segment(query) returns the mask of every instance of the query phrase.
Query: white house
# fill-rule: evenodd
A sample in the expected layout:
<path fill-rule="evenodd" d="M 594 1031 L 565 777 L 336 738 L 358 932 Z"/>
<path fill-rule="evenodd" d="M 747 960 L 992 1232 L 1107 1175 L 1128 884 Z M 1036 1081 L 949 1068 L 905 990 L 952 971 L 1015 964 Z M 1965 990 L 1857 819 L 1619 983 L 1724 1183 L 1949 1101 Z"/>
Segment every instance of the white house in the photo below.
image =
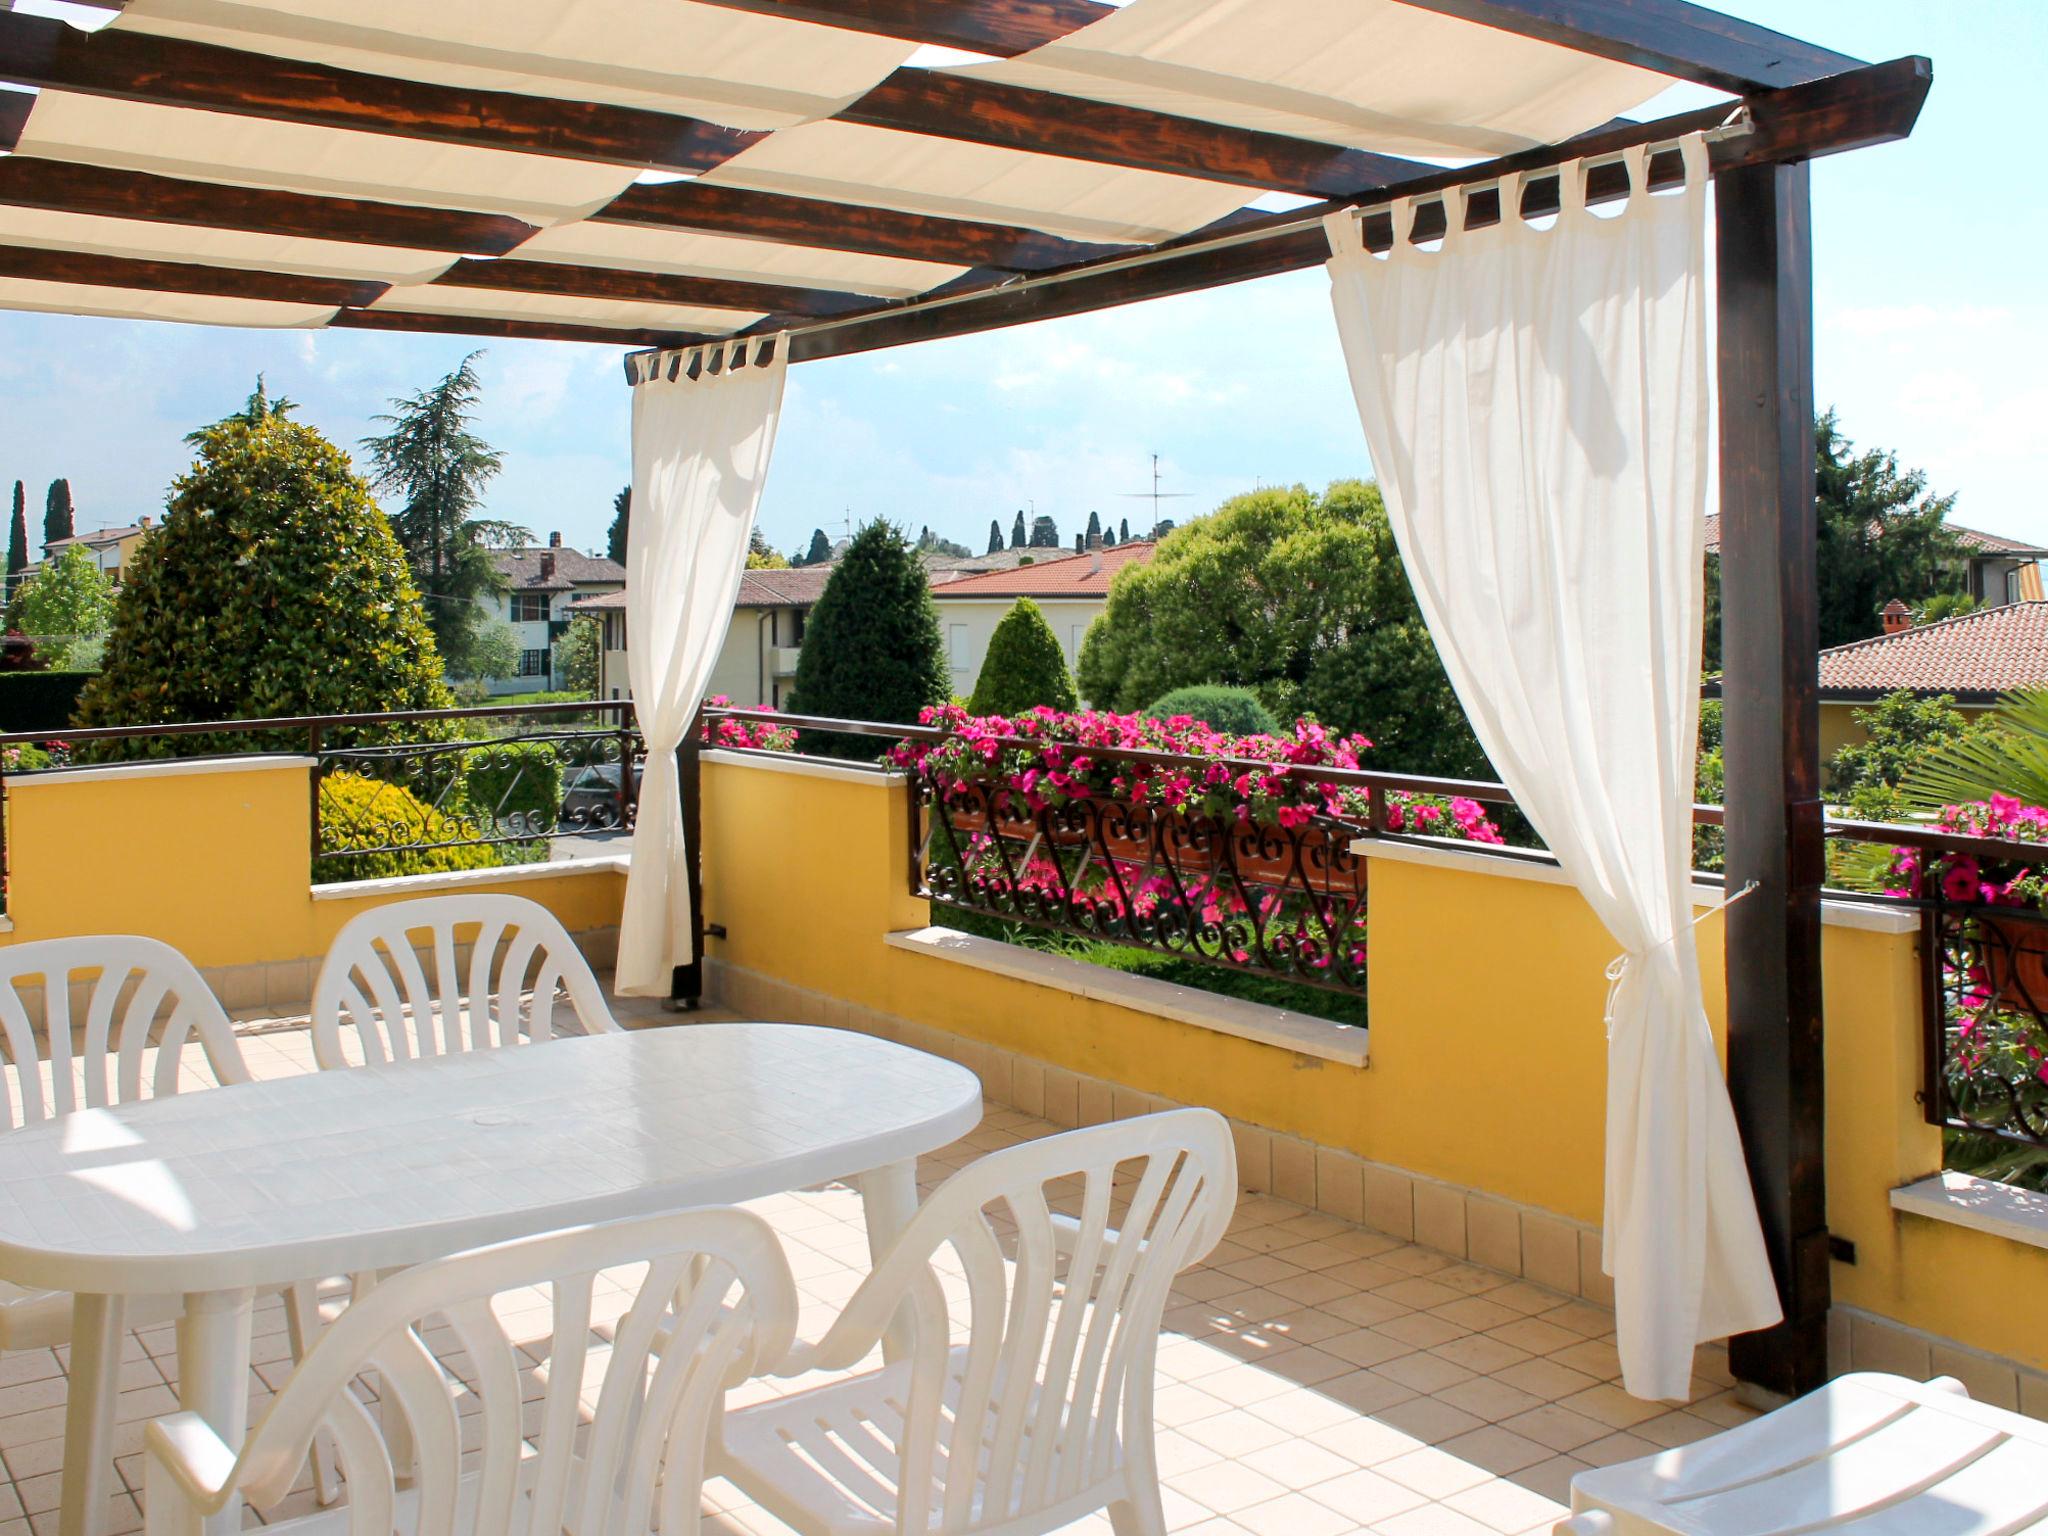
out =
<path fill-rule="evenodd" d="M 832 573 L 829 564 L 801 568 L 749 570 L 743 574 L 732 621 L 706 691 L 708 696 L 725 695 L 736 705 L 782 707 L 793 681 L 808 616 Z M 624 590 L 574 602 L 574 615 L 593 614 L 603 619 L 604 633 L 599 688 L 600 698 L 617 699 L 631 697 L 626 665 L 627 634 Z"/>
<path fill-rule="evenodd" d="M 490 619 L 510 625 L 521 649 L 517 675 L 489 681 L 491 694 L 527 693 L 552 688 L 552 645 L 570 619 L 570 605 L 580 600 L 624 591 L 625 569 L 616 562 L 563 546 L 560 533 L 551 533 L 548 545 L 493 552 L 492 558 L 506 590 L 476 599 Z"/>
<path fill-rule="evenodd" d="M 971 695 L 994 630 L 1020 597 L 1030 597 L 1041 610 L 1072 670 L 1076 665 L 1087 629 L 1104 610 L 1112 577 L 1126 566 L 1150 562 L 1157 542 L 1136 541 L 1061 555 L 1046 550 L 1047 558 L 1007 569 L 966 576 L 933 587 L 933 597 L 939 610 L 955 695 Z"/>

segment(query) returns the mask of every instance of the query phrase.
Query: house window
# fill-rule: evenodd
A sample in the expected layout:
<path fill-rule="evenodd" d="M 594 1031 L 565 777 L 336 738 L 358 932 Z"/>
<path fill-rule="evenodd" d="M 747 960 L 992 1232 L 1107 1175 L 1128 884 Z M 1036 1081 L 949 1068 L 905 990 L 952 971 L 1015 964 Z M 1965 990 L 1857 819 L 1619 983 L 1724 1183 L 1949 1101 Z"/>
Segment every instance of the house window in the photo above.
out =
<path fill-rule="evenodd" d="M 790 645 L 800 646 L 803 640 L 805 624 L 808 610 L 803 608 L 797 608 L 791 611 L 792 626 Z"/>
<path fill-rule="evenodd" d="M 522 649 L 520 664 L 519 675 L 523 677 L 532 676 L 545 676 L 548 671 L 549 652 L 544 648 Z"/>
<path fill-rule="evenodd" d="M 545 593 L 517 592 L 511 596 L 511 618 L 513 622 L 546 622 L 550 615 L 550 596 Z"/>
<path fill-rule="evenodd" d="M 968 665 L 968 626 L 964 624 L 952 624 L 949 628 L 949 645 L 950 663 L 954 668 L 965 669 Z"/>

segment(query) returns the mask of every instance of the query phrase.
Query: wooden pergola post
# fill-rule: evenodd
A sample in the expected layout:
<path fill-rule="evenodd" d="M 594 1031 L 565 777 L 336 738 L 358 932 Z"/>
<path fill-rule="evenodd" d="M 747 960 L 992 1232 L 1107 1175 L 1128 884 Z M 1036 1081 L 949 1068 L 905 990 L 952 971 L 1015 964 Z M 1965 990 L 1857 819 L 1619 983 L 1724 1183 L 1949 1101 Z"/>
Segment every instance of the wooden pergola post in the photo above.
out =
<path fill-rule="evenodd" d="M 1812 291 L 1809 167 L 1803 162 L 1733 168 L 1716 176 L 1727 882 L 1731 891 L 1752 880 L 1759 889 L 1728 909 L 1726 945 L 1730 1088 L 1785 1317 L 1780 1326 L 1731 1341 L 1731 1367 L 1739 1380 L 1780 1395 L 1805 1393 L 1826 1381 L 1830 1284 L 1825 1195 L 1821 902 L 1824 850 L 1818 731 L 1817 572 L 1813 430 Z"/>

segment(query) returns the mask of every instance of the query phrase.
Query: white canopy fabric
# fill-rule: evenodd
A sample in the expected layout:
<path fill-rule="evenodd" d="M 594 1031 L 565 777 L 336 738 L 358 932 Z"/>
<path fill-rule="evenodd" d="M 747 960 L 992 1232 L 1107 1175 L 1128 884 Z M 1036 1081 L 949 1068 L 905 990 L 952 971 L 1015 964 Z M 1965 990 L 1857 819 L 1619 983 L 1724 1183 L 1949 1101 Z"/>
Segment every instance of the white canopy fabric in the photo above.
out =
<path fill-rule="evenodd" d="M 36 97 L 14 154 L 212 184 L 514 217 L 537 230 L 521 244 L 466 255 L 823 290 L 831 313 L 833 295 L 915 300 L 991 263 L 984 244 L 839 248 L 787 223 L 764 230 L 604 213 L 642 181 L 677 181 L 885 210 L 1095 244 L 1148 245 L 1187 234 L 1301 185 L 1250 186 L 1175 160 L 1171 171 L 1064 153 L 851 121 L 850 106 L 881 85 L 915 83 L 923 70 L 1108 103 L 1387 155 L 1470 157 L 1554 141 L 1595 127 L 1664 90 L 1666 77 L 1396 0 L 1135 0 L 1057 39 L 993 62 L 891 36 L 694 0 L 127 0 L 103 29 L 464 91 L 494 91 L 675 116 L 672 142 L 710 143 L 677 164 L 648 165 L 660 128 L 556 154 L 539 138 L 521 147 L 490 147 L 267 116 L 259 86 L 247 112 L 52 89 Z M 656 303 L 642 285 L 566 280 L 464 285 L 460 252 L 219 231 L 150 220 L 144 199 L 136 215 L 34 223 L 0 214 L 0 244 L 393 284 L 390 292 L 342 307 L 246 302 L 202 306 L 215 317 L 284 325 L 492 322 L 514 334 L 618 335 L 622 344 L 687 343 L 743 331 L 762 317 L 744 294 Z M 95 274 L 52 270 L 22 277 L 70 280 L 76 312 L 184 317 L 193 307 L 176 295 L 93 285 Z M 8 287 L 0 301 L 42 305 L 34 291 Z M 1018 143 L 1033 146 L 1027 112 Z M 727 130 L 766 135 L 749 145 Z"/>
<path fill-rule="evenodd" d="M 633 392 L 633 507 L 627 554 L 628 677 L 646 753 L 616 967 L 616 990 L 627 995 L 670 995 L 673 966 L 693 953 L 692 916 L 676 753 L 696 714 L 732 616 L 754 521 L 772 454 L 786 369 L 787 337 L 719 344 L 660 358 L 660 372 L 643 377 Z"/>
<path fill-rule="evenodd" d="M 1705 257 L 1706 149 L 1696 135 L 1683 145 L 1688 179 L 1680 193 L 1649 195 L 1647 150 L 1628 154 L 1633 190 L 1621 213 L 1602 217 L 1584 206 L 1584 162 L 1562 167 L 1562 212 L 1548 230 L 1514 217 L 1468 232 L 1454 203 L 1440 250 L 1411 244 L 1415 200 L 1394 205 L 1394 250 L 1383 260 L 1367 254 L 1356 217 L 1330 217 L 1332 300 L 1361 418 L 1403 560 L 1452 683 L 1482 745 L 1521 808 L 1625 953 L 1610 993 L 1603 1264 L 1615 1283 L 1619 1348 L 1627 1390 L 1646 1399 L 1686 1399 L 1695 1343 L 1772 1325 L 1781 1317 L 1735 1122 L 1703 1003 L 1691 922 L 1691 843 L 1709 452 Z"/>
<path fill-rule="evenodd" d="M 981 78 L 1397 155 L 1473 158 L 1504 154 L 1569 136 L 1653 97 L 1669 83 L 1663 76 L 1390 0 L 1137 0 L 1104 19 L 1014 59 L 960 67 L 957 72 Z"/>

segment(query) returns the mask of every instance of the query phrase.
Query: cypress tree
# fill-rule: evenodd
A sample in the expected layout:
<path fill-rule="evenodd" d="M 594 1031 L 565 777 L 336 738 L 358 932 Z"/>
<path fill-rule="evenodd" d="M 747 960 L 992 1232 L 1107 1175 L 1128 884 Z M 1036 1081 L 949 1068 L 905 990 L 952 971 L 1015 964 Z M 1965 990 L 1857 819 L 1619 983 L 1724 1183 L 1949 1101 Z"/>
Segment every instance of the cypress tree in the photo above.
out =
<path fill-rule="evenodd" d="M 1002 551 L 1005 545 L 1003 534 L 998 520 L 992 519 L 987 554 L 994 554 Z"/>
<path fill-rule="evenodd" d="M 879 520 L 860 530 L 833 572 L 809 618 L 788 707 L 796 713 L 906 724 L 915 723 L 920 709 L 947 701 L 952 679 L 943 651 L 940 622 L 922 564 L 897 528 Z M 876 759 L 890 747 L 886 738 L 809 735 L 810 750 L 847 758 Z"/>
<path fill-rule="evenodd" d="M 14 487 L 12 514 L 6 560 L 6 577 L 10 587 L 28 564 L 27 531 L 25 511 L 25 485 L 18 479 Z"/>
<path fill-rule="evenodd" d="M 614 518 L 608 531 L 607 554 L 611 560 L 623 565 L 627 557 L 631 509 L 631 486 L 627 485 L 616 494 L 614 500 Z"/>
<path fill-rule="evenodd" d="M 831 545 L 822 529 L 814 529 L 807 551 L 801 563 L 805 565 L 813 565 L 830 562 L 831 557 Z"/>
<path fill-rule="evenodd" d="M 1026 535 L 1024 513 L 1020 508 L 1016 514 L 1010 538 L 1010 546 L 1014 548 L 1026 546 Z"/>
<path fill-rule="evenodd" d="M 995 628 L 969 704 L 970 713 L 977 716 L 995 715 L 1016 716 L 1042 705 L 1069 712 L 1077 707 L 1077 694 L 1060 646 L 1038 606 L 1027 598 L 1020 598 Z"/>
<path fill-rule="evenodd" d="M 60 478 L 52 481 L 47 491 L 43 535 L 46 552 L 49 545 L 59 540 L 71 538 L 75 533 L 75 511 L 68 479 Z"/>
<path fill-rule="evenodd" d="M 1103 541 L 1103 532 L 1099 515 L 1096 511 L 1090 510 L 1085 535 L 1087 547 L 1099 547 Z"/>
<path fill-rule="evenodd" d="M 1120 519 L 1118 542 L 1127 544 L 1131 539 L 1128 517 Z"/>

